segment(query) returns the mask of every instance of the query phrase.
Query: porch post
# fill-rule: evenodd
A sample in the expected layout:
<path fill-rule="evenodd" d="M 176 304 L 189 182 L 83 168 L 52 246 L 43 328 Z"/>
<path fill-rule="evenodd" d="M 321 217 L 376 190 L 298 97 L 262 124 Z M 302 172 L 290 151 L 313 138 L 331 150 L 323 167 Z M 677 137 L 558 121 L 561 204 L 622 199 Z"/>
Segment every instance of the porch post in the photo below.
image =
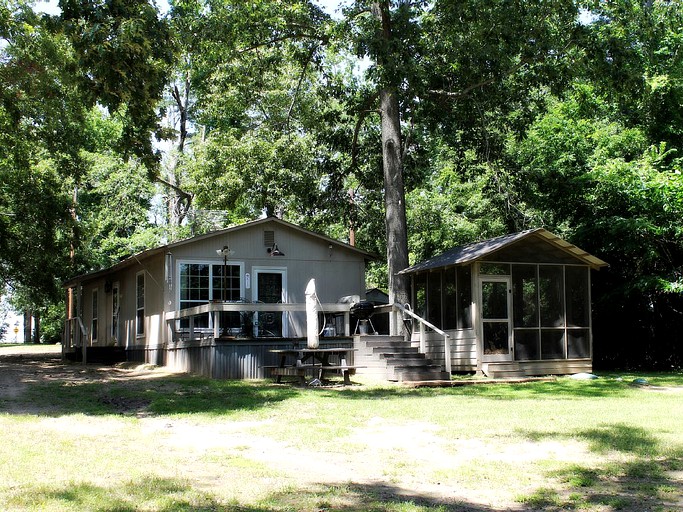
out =
<path fill-rule="evenodd" d="M 219 311 L 213 311 L 214 334 L 214 339 L 216 339 L 220 337 L 220 319 L 221 315 Z"/>

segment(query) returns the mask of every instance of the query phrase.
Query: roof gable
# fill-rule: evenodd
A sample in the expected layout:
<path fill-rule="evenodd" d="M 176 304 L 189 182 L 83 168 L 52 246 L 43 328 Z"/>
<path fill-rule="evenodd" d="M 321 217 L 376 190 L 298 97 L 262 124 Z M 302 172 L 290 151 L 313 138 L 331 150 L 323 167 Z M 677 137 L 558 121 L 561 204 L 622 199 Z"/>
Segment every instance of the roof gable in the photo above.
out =
<path fill-rule="evenodd" d="M 227 228 L 188 238 L 137 253 L 107 268 L 80 275 L 73 278 L 64 283 L 65 287 L 73 286 L 84 279 L 92 279 L 100 277 L 115 271 L 119 271 L 156 255 L 167 252 L 175 248 L 231 233 L 239 231 L 252 229 L 262 226 L 266 227 L 270 224 L 275 224 L 308 237 L 314 238 L 356 254 L 368 260 L 376 260 L 377 256 L 340 241 L 309 230 L 275 217 L 266 217 Z"/>
<path fill-rule="evenodd" d="M 402 274 L 410 274 L 445 267 L 470 263 L 482 260 L 496 260 L 516 262 L 543 263 L 585 264 L 595 269 L 607 266 L 607 263 L 542 228 L 538 228 L 502 236 L 470 244 L 458 246 L 432 258 L 412 266 L 400 272 Z"/>

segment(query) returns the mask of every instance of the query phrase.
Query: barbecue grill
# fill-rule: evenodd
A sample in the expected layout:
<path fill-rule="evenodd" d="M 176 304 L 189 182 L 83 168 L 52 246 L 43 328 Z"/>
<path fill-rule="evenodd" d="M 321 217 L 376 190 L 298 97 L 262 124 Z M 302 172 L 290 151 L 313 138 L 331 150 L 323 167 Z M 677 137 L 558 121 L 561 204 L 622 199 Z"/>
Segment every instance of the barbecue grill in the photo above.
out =
<path fill-rule="evenodd" d="M 350 314 L 357 318 L 356 329 L 355 327 L 354 333 L 365 334 L 368 332 L 367 325 L 371 326 L 372 333 L 376 333 L 373 325 L 370 319 L 374 312 L 374 303 L 367 301 L 360 301 L 351 305 L 350 310 Z M 360 326 L 360 332 L 358 331 Z"/>

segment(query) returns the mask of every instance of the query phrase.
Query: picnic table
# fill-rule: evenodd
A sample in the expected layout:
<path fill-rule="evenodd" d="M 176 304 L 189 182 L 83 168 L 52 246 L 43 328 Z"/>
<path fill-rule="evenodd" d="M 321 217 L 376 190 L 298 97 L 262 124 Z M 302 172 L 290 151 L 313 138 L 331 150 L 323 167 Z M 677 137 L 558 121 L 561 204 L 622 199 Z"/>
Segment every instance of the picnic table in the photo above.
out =
<path fill-rule="evenodd" d="M 283 376 L 297 376 L 301 383 L 305 383 L 306 374 L 314 374 L 321 382 L 326 373 L 340 373 L 343 377 L 345 385 L 351 384 L 350 374 L 355 373 L 356 366 L 347 364 L 356 349 L 341 347 L 329 348 L 273 349 L 269 351 L 280 356 L 279 365 L 269 367 L 272 375 L 276 377 L 276 382 L 280 383 Z"/>

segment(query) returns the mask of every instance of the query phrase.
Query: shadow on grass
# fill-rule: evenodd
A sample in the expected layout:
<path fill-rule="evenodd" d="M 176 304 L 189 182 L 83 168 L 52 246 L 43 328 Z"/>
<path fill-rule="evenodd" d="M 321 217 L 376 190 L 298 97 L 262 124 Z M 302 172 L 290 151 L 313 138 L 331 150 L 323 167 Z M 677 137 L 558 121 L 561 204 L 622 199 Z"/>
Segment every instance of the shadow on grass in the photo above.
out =
<path fill-rule="evenodd" d="M 157 415 L 202 413 L 212 415 L 222 415 L 239 411 L 254 411 L 296 397 L 301 392 L 295 388 L 279 386 L 261 386 L 242 381 L 223 381 L 189 377 L 166 377 L 153 381 L 144 381 L 121 383 L 83 383 L 75 385 L 57 382 L 33 385 L 26 393 L 26 397 L 34 407 L 42 408 L 44 414 L 51 416 L 80 413 L 88 415 L 122 414 L 127 415 Z"/>
<path fill-rule="evenodd" d="M 585 440 L 591 452 L 607 455 L 610 451 L 630 456 L 627 460 L 622 457 L 596 465 L 574 465 L 564 469 L 550 472 L 548 476 L 558 482 L 557 486 L 540 488 L 531 494 L 520 498 L 520 502 L 539 510 L 554 510 L 599 508 L 644 510 L 663 509 L 679 510 L 683 509 L 683 485 L 680 478 L 673 476 L 683 470 L 683 448 L 663 448 L 657 438 L 644 429 L 623 424 L 612 424 L 565 434 L 532 432 L 525 435 L 535 441 L 545 438 L 577 438 Z"/>
<path fill-rule="evenodd" d="M 136 482 L 123 483 L 109 487 L 95 485 L 91 483 L 68 483 L 61 486 L 39 486 L 23 489 L 21 493 L 11 497 L 3 504 L 11 508 L 53 510 L 74 510 L 132 512 L 143 510 L 162 512 L 270 512 L 300 510 L 320 511 L 333 510 L 344 512 L 444 512 L 448 511 L 471 512 L 487 512 L 491 508 L 452 499 L 442 499 L 383 484 L 311 485 L 301 489 L 290 488 L 272 493 L 251 504 L 240 503 L 234 500 L 228 502 L 205 490 L 198 490 L 185 480 L 149 477 Z"/>
<path fill-rule="evenodd" d="M 495 400 L 518 400 L 550 398 L 554 400 L 611 397 L 617 397 L 626 395 L 633 390 L 626 382 L 610 379 L 600 379 L 589 381 L 578 381 L 565 378 L 559 378 L 552 381 L 535 381 L 520 383 L 507 383 L 503 381 L 493 383 L 487 382 L 478 383 L 474 381 L 465 385 L 458 385 L 451 387 L 431 387 L 410 388 L 397 386 L 393 387 L 386 387 L 354 388 L 334 392 L 339 396 L 350 399 L 389 399 L 410 396 L 418 397 L 441 396 L 453 396 L 478 397 Z"/>
<path fill-rule="evenodd" d="M 12 508 L 54 510 L 86 510 L 94 512 L 114 511 L 121 512 L 133 512 L 143 510 L 152 510 L 162 512 L 170 512 L 232 510 L 228 508 L 222 508 L 216 499 L 207 493 L 196 491 L 180 480 L 156 478 L 150 477 L 137 482 L 132 482 L 106 487 L 83 482 L 66 484 L 62 487 L 52 486 L 43 486 L 29 489 L 9 499 L 7 504 Z"/>

